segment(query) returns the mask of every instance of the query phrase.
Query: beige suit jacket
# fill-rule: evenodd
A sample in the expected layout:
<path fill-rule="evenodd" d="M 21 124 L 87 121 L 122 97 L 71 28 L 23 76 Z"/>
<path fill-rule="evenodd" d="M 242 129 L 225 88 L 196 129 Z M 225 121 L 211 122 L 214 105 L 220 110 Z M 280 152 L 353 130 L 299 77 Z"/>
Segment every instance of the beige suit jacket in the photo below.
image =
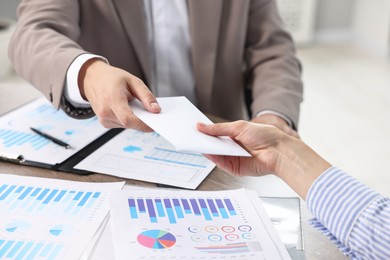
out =
<path fill-rule="evenodd" d="M 300 65 L 294 54 L 294 48 L 291 37 L 284 31 L 274 0 L 188 0 L 189 18 L 193 68 L 198 106 L 202 111 L 232 120 L 245 119 L 247 114 L 245 109 L 244 88 L 252 89 L 253 101 L 251 105 L 252 113 L 269 109 L 285 114 L 297 126 L 303 89 L 300 77 Z M 101 55 L 107 58 L 111 65 L 121 68 L 139 77 L 147 84 L 150 80 L 152 67 L 147 39 L 146 19 L 142 0 L 23 0 L 18 9 L 18 24 L 10 44 L 9 55 L 16 71 L 34 85 L 58 108 L 60 103 L 68 67 L 77 56 L 84 53 L 91 53 Z"/>

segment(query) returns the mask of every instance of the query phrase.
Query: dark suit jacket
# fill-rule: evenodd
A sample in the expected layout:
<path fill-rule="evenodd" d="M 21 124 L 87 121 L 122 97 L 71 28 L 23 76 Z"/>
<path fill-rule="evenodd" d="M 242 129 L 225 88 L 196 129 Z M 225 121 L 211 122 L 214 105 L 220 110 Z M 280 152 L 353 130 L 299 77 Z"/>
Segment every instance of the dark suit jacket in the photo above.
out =
<path fill-rule="evenodd" d="M 190 32 L 192 44 L 192 60 L 198 106 L 203 112 L 213 114 L 230 120 L 245 119 L 246 115 L 244 100 L 244 87 L 252 88 L 253 101 L 251 107 L 253 113 L 266 109 L 277 111 L 287 116 L 297 125 L 303 90 L 300 75 L 300 65 L 294 55 L 294 47 L 291 37 L 282 28 L 282 23 L 277 11 L 275 0 L 188 0 Z M 11 41 L 9 53 L 16 71 L 30 82 L 58 107 L 60 103 L 67 70 L 74 59 L 82 53 L 93 53 L 106 57 L 112 65 L 123 69 L 139 77 L 147 84 L 151 75 L 151 67 L 148 49 L 146 20 L 142 0 L 23 0 L 18 9 L 19 21 Z"/>

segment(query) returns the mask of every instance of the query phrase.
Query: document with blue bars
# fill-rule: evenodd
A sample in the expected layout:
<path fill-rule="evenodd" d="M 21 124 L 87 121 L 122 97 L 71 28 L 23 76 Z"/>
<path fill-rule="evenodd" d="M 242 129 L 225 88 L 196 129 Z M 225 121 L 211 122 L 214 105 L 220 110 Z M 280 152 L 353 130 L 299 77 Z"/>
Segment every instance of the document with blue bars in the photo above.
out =
<path fill-rule="evenodd" d="M 290 259 L 289 255 L 272 225 L 260 201 L 255 192 L 243 189 L 226 191 L 198 191 L 143 189 L 135 189 L 110 193 L 110 207 L 112 235 L 116 259 L 233 259 L 237 260 L 272 259 Z"/>
<path fill-rule="evenodd" d="M 17 176 L 2 174 L 0 186 L 0 259 L 78 259 L 83 256 L 87 257 L 92 252 L 85 252 L 101 225 L 108 216 L 109 209 L 108 200 L 108 194 L 110 190 L 120 190 L 125 183 L 90 183 L 66 181 L 51 179 Z"/>

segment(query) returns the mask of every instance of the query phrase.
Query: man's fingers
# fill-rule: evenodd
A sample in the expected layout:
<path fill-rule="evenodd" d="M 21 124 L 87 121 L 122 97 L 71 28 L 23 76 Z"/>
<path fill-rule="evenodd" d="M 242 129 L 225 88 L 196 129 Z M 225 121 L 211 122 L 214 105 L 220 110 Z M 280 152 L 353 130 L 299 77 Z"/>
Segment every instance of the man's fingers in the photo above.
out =
<path fill-rule="evenodd" d="M 125 123 L 123 126 L 125 128 L 129 128 L 142 131 L 145 132 L 153 132 L 153 130 L 136 116 L 133 114 L 129 114 L 131 115 L 127 115 L 126 125 Z"/>
<path fill-rule="evenodd" d="M 114 106 L 110 109 L 103 112 L 100 112 L 98 117 L 102 125 L 106 128 L 129 128 L 146 132 L 151 132 L 153 131 L 150 127 L 145 124 L 136 116 L 133 113 L 127 102 L 116 102 Z"/>
<path fill-rule="evenodd" d="M 116 120 L 120 123 L 123 128 L 129 128 L 146 132 L 152 132 L 153 130 L 138 118 L 133 112 L 130 108 L 126 102 L 125 104 L 119 107 L 116 107 L 116 110 L 114 110 L 114 113 L 116 117 Z"/>
<path fill-rule="evenodd" d="M 147 87 L 143 82 L 143 81 L 135 77 L 130 77 L 132 78 L 126 78 L 127 83 L 131 90 L 132 95 L 142 102 L 142 103 L 147 110 L 154 113 L 158 113 L 162 110 L 158 103 L 155 96 L 153 94 Z"/>

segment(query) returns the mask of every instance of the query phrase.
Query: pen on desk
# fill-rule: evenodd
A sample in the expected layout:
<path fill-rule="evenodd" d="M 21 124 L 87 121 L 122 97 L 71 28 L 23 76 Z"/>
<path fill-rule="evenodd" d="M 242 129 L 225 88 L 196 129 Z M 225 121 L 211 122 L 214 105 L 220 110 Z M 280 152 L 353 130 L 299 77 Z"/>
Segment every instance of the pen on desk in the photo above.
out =
<path fill-rule="evenodd" d="M 32 127 L 30 127 L 31 130 L 41 136 L 57 144 L 66 148 L 67 149 L 71 149 L 71 146 L 68 144 L 56 138 L 41 131 Z"/>

